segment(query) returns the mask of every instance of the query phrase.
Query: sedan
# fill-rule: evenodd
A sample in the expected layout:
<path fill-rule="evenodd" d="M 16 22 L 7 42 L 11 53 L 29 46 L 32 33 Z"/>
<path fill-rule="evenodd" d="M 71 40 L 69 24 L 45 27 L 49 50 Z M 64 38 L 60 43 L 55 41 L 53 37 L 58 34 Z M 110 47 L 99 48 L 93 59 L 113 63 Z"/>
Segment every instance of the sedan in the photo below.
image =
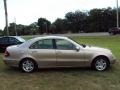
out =
<path fill-rule="evenodd" d="M 64 67 L 91 67 L 96 70 L 101 71 L 103 71 L 109 68 L 114 63 L 116 59 L 113 55 L 111 51 L 107 49 L 98 47 L 89 46 L 81 44 L 79 44 L 76 42 L 72 40 L 67 37 L 57 36 L 45 36 L 43 37 L 39 37 L 31 39 L 20 45 L 11 46 L 7 48 L 5 52 L 4 59 L 3 59 L 6 65 L 13 67 L 17 67 L 21 68 L 24 72 L 32 72 L 39 68 Z"/>
<path fill-rule="evenodd" d="M 0 52 L 4 52 L 8 46 L 20 44 L 26 41 L 22 38 L 17 36 L 3 36 L 5 37 L 0 37 Z"/>

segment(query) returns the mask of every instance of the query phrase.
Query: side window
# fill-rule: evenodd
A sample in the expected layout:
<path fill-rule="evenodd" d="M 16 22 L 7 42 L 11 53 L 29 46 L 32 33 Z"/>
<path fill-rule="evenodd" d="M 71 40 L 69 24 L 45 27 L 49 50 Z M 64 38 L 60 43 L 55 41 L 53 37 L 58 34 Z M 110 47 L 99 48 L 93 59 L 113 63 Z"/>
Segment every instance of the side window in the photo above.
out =
<path fill-rule="evenodd" d="M 66 40 L 62 39 L 56 39 L 56 45 L 57 49 L 68 50 L 74 50 L 75 48 L 75 46 L 70 42 Z"/>
<path fill-rule="evenodd" d="M 6 37 L 2 37 L 4 38 L 0 38 L 0 43 L 3 44 L 7 44 L 8 42 L 8 38 Z"/>
<path fill-rule="evenodd" d="M 45 40 L 40 40 L 34 43 L 30 46 L 30 49 L 53 49 L 53 46 L 52 39 L 43 39 Z"/>
<path fill-rule="evenodd" d="M 10 37 L 9 40 L 10 43 L 17 43 L 18 41 L 16 38 Z"/>

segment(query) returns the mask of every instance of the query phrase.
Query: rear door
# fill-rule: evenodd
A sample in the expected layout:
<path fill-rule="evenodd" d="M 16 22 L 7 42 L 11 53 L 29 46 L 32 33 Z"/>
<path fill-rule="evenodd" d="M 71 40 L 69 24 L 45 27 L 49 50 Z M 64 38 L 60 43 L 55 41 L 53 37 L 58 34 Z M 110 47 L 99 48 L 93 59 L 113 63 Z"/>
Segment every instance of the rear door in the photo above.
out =
<path fill-rule="evenodd" d="M 44 39 L 37 41 L 30 46 L 31 57 L 32 55 L 37 61 L 40 67 L 52 67 L 56 66 L 56 55 L 53 43 L 53 39 Z"/>

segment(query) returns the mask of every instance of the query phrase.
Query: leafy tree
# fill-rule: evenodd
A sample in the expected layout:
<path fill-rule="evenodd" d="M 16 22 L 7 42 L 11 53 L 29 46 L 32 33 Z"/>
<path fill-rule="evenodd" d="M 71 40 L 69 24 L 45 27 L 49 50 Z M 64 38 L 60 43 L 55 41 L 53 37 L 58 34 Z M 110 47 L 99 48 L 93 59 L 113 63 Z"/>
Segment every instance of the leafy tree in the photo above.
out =
<path fill-rule="evenodd" d="M 101 9 L 94 9 L 90 10 L 88 18 L 89 22 L 88 29 L 89 27 L 88 31 L 91 32 L 104 32 L 108 31 L 108 29 L 115 26 L 115 23 L 116 19 L 115 21 L 116 15 L 115 11 L 110 8 L 104 9 L 105 8 Z"/>
<path fill-rule="evenodd" d="M 44 18 L 39 18 L 38 20 L 39 32 L 41 34 L 45 33 L 49 33 L 51 22 Z"/>
<path fill-rule="evenodd" d="M 66 28 L 65 24 L 66 25 L 65 19 L 61 19 L 60 18 L 56 19 L 56 20 L 53 24 L 55 27 L 54 33 L 65 33 L 66 31 L 65 32 Z"/>
<path fill-rule="evenodd" d="M 31 23 L 29 26 L 31 33 L 30 34 L 32 35 L 39 34 L 38 30 L 39 30 L 37 23 L 38 22 L 33 22 L 35 23 Z"/>
<path fill-rule="evenodd" d="M 79 32 L 84 30 L 85 25 L 85 21 L 87 17 L 87 14 L 78 10 L 73 13 L 74 12 L 68 12 L 65 16 L 65 17 L 67 21 L 69 30 L 71 29 L 72 32 L 75 33 Z"/>

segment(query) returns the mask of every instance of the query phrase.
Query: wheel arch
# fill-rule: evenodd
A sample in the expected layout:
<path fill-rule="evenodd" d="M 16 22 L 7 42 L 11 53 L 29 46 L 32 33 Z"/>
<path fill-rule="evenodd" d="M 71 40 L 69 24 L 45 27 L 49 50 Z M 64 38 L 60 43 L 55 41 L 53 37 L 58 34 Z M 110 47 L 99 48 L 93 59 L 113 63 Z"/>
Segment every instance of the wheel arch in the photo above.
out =
<path fill-rule="evenodd" d="M 19 62 L 19 67 L 20 67 L 22 62 L 27 59 L 29 59 L 33 61 L 37 67 L 38 69 L 38 65 L 36 60 L 30 57 L 26 57 L 22 58 Z"/>
<path fill-rule="evenodd" d="M 106 58 L 107 61 L 110 65 L 110 61 L 108 57 L 104 55 L 99 55 L 95 57 L 94 57 L 91 62 L 91 66 L 92 66 L 96 59 L 101 57 Z"/>

